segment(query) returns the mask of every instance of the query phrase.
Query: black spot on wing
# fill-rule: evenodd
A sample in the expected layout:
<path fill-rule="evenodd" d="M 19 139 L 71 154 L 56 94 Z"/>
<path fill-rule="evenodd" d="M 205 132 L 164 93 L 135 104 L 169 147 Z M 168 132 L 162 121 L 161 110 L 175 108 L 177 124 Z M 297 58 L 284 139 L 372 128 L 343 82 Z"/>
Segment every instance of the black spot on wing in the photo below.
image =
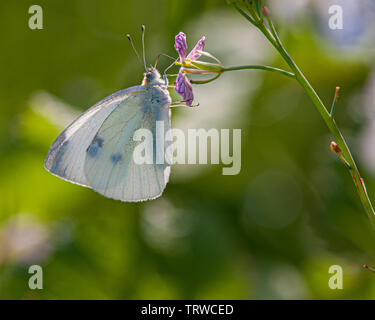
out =
<path fill-rule="evenodd" d="M 122 160 L 122 156 L 121 153 L 115 153 L 111 156 L 111 160 L 113 164 L 116 164 Z"/>
<path fill-rule="evenodd" d="M 93 140 L 89 147 L 88 147 L 86 151 L 87 153 L 90 157 L 96 157 L 98 153 L 100 148 L 104 147 L 103 146 L 104 139 L 100 137 L 96 136 Z"/>
<path fill-rule="evenodd" d="M 96 136 L 93 141 L 93 142 L 97 144 L 100 149 L 103 145 L 103 141 L 104 142 L 103 138 Z"/>
<path fill-rule="evenodd" d="M 87 154 L 91 157 L 96 157 L 98 152 L 98 147 L 95 145 L 90 145 L 87 150 Z"/>

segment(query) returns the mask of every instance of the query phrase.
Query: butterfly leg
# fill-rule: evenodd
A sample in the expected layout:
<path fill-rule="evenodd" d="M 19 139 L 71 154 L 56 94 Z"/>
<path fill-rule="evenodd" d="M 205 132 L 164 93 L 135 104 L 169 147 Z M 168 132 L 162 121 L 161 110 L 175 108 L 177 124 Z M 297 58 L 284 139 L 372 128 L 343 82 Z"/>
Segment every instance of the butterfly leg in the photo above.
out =
<path fill-rule="evenodd" d="M 166 74 L 168 73 L 167 72 L 170 68 L 174 66 L 178 60 L 178 57 L 174 62 L 165 69 L 163 73 L 163 78 L 165 82 L 165 84 L 168 84 L 167 77 L 171 75 Z"/>
<path fill-rule="evenodd" d="M 170 106 L 171 107 L 181 107 L 179 106 L 188 107 L 198 107 L 199 105 L 199 103 L 195 105 L 187 106 L 186 103 L 188 101 L 177 101 L 173 102 Z"/>
<path fill-rule="evenodd" d="M 176 77 L 179 75 L 177 74 L 168 74 L 164 73 L 164 80 L 167 85 L 168 88 L 174 88 L 175 86 L 175 84 L 171 85 L 168 85 L 168 83 L 167 78 L 170 77 Z"/>

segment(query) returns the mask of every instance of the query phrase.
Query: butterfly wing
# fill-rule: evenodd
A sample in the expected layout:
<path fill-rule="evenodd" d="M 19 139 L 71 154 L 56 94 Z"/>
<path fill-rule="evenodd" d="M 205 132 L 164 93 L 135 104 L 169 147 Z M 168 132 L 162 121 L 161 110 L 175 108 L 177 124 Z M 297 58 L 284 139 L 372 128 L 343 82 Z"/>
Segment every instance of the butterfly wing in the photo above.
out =
<path fill-rule="evenodd" d="M 86 151 L 104 121 L 112 111 L 123 103 L 132 95 L 136 92 L 144 89 L 144 86 L 137 86 L 119 91 L 107 97 L 90 108 L 67 127 L 57 138 L 52 145 L 45 160 L 45 167 L 48 171 L 57 176 L 70 182 L 85 186 L 90 186 L 84 173 L 84 164 L 86 155 Z"/>
<path fill-rule="evenodd" d="M 87 150 L 84 171 L 90 185 L 94 190 L 107 197 L 123 201 L 141 201 L 155 198 L 161 195 L 169 179 L 170 168 L 169 164 L 156 164 L 154 160 L 152 164 L 135 164 L 133 157 L 133 152 L 138 142 L 133 140 L 135 131 L 141 128 L 150 130 L 152 136 L 156 138 L 156 121 L 162 121 L 166 133 L 170 128 L 170 112 L 169 105 L 152 106 L 147 103 L 146 93 L 140 92 L 129 98 L 109 115 L 95 136 Z M 157 158 L 155 153 L 159 152 L 154 144 L 153 151 L 153 159 Z M 169 146 L 165 143 L 164 150 Z"/>

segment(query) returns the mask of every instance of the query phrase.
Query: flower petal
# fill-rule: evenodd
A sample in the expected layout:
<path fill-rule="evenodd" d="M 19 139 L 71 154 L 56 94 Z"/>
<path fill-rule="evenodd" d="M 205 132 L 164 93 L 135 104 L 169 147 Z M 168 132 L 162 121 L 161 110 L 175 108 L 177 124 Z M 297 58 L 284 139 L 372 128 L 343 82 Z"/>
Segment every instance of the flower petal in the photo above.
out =
<path fill-rule="evenodd" d="M 186 35 L 182 32 L 180 32 L 175 38 L 175 48 L 177 51 L 179 55 L 181 61 L 185 59 L 187 54 L 187 50 Z"/>
<path fill-rule="evenodd" d="M 187 57 L 188 59 L 193 60 L 193 61 L 198 59 L 201 55 L 201 54 L 197 52 L 197 50 L 202 51 L 203 51 L 205 43 L 205 37 L 203 36 L 197 43 L 195 47 L 192 50 Z"/>
<path fill-rule="evenodd" d="M 183 74 L 181 70 L 180 70 L 176 79 L 175 89 L 177 93 L 181 95 L 187 106 L 191 106 L 192 103 L 194 98 L 192 87 L 188 78 Z"/>

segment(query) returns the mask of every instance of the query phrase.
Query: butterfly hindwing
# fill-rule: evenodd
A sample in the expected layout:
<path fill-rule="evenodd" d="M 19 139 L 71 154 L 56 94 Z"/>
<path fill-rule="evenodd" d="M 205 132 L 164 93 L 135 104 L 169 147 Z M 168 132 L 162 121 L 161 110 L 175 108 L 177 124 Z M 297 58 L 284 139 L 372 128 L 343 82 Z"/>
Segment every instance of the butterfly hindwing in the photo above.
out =
<path fill-rule="evenodd" d="M 168 164 L 146 164 L 138 164 L 134 162 L 133 155 L 134 149 L 139 142 L 132 140 L 137 129 L 148 129 L 156 138 L 156 121 L 163 121 L 164 132 L 170 129 L 170 111 L 169 106 L 151 106 L 148 102 L 147 93 L 141 92 L 129 98 L 110 114 L 104 122 L 87 148 L 84 169 L 85 175 L 91 188 L 107 197 L 124 201 L 141 201 L 155 198 L 162 193 L 169 179 L 170 168 Z M 157 152 L 161 152 L 154 145 L 153 152 L 154 160 Z M 165 142 L 164 151 L 169 145 Z"/>
<path fill-rule="evenodd" d="M 45 168 L 53 174 L 71 182 L 85 186 L 90 186 L 84 173 L 84 163 L 87 149 L 93 140 L 97 132 L 111 112 L 128 99 L 129 96 L 144 88 L 143 86 L 136 86 L 119 91 L 109 96 L 96 104 L 85 112 L 65 129 L 54 142 L 49 151 L 45 161 Z"/>

